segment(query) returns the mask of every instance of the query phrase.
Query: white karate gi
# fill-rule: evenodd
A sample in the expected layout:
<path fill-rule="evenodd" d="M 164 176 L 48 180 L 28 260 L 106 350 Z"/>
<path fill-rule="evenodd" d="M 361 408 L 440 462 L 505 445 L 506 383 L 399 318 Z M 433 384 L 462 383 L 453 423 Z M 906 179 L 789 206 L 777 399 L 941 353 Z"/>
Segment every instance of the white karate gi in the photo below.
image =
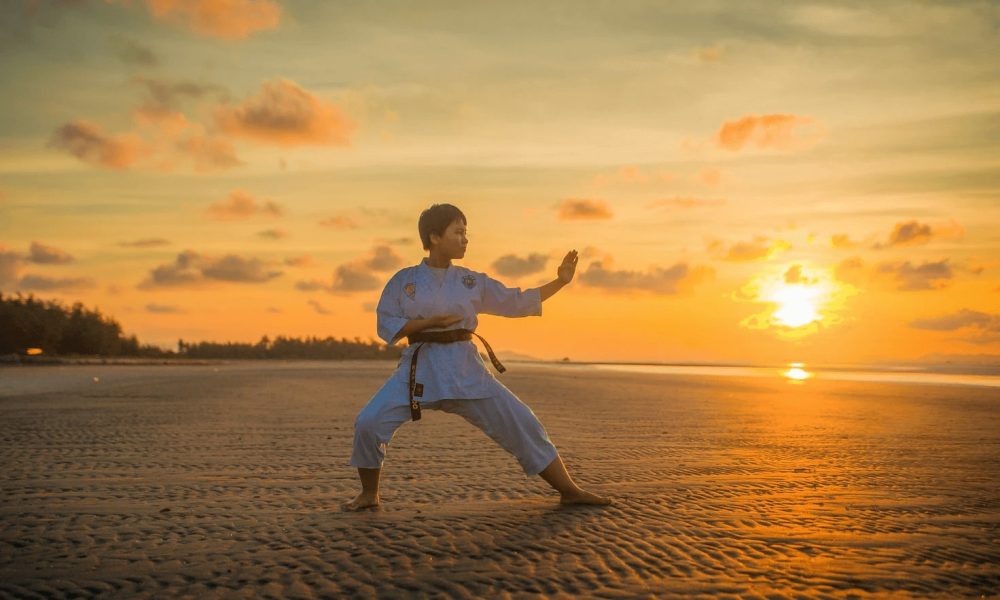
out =
<path fill-rule="evenodd" d="M 502 447 L 516 457 L 526 474 L 536 475 L 555 459 L 557 452 L 534 413 L 492 375 L 484 363 L 473 340 L 451 343 L 425 343 L 421 346 L 415 381 L 423 385 L 423 395 L 417 399 L 423 409 L 440 410 L 458 414 L 482 430 Z M 440 283 L 424 258 L 420 264 L 399 270 L 386 284 L 377 307 L 377 329 L 379 337 L 391 345 L 399 340 L 397 335 L 408 320 L 429 318 L 445 314 L 461 315 L 463 319 L 447 328 L 476 330 L 479 313 L 513 317 L 542 315 L 540 289 L 510 288 L 482 273 L 454 265 L 448 267 Z M 411 419 L 408 394 L 410 361 L 415 345 L 404 350 L 396 370 L 360 412 L 355 422 L 354 445 L 350 465 L 361 468 L 381 468 L 388 445 L 398 428 Z"/>

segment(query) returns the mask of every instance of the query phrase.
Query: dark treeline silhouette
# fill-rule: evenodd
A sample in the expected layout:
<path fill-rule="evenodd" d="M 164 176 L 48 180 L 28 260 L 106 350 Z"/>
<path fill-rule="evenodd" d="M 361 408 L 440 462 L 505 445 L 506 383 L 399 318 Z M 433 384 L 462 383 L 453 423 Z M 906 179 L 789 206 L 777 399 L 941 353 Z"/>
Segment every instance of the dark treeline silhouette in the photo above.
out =
<path fill-rule="evenodd" d="M 136 336 L 123 336 L 121 324 L 96 309 L 90 311 L 79 302 L 68 307 L 57 301 L 36 299 L 33 295 L 5 296 L 0 292 L 0 355 L 25 355 L 32 349 L 40 349 L 42 354 L 51 356 L 92 355 L 111 357 L 157 357 L 256 359 L 273 358 L 304 359 L 398 359 L 403 350 L 398 346 L 389 347 L 373 341 L 310 337 L 302 339 L 279 336 L 272 341 L 266 336 L 256 343 L 178 342 L 178 351 L 165 350 L 157 346 L 140 344 Z"/>
<path fill-rule="evenodd" d="M 205 342 L 189 343 L 179 339 L 178 346 L 181 356 L 196 358 L 243 358 L 252 359 L 275 358 L 300 359 L 372 359 L 399 358 L 402 350 L 399 346 L 388 347 L 373 341 L 366 342 L 358 338 L 352 340 L 329 337 L 324 338 L 312 337 L 302 339 L 279 336 L 272 341 L 265 335 L 257 344 L 226 342 L 228 343 Z"/>

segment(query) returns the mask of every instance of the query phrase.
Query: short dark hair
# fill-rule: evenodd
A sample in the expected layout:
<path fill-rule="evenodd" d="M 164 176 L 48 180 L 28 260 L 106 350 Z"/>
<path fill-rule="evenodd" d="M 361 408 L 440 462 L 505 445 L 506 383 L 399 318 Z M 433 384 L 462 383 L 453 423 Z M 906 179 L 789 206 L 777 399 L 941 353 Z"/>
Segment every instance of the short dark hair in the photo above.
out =
<path fill-rule="evenodd" d="M 468 224 L 466 218 L 460 209 L 450 204 L 435 204 L 422 212 L 419 218 L 418 227 L 420 237 L 425 250 L 430 250 L 431 243 L 430 238 L 431 234 L 443 235 L 448 226 L 460 219 L 464 224 Z"/>

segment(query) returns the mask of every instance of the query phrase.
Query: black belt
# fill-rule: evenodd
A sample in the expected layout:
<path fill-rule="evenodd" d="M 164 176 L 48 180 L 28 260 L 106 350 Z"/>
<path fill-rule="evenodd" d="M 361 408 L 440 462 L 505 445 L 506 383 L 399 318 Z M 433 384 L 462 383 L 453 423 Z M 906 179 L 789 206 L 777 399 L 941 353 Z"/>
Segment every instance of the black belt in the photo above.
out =
<path fill-rule="evenodd" d="M 416 382 L 416 370 L 419 351 L 424 343 L 452 343 L 471 340 L 474 335 L 484 344 L 491 362 L 499 373 L 503 373 L 506 369 L 500 362 L 486 340 L 471 330 L 463 329 L 441 331 L 420 332 L 407 336 L 408 343 L 416 346 L 410 360 L 409 387 L 409 402 L 412 420 L 416 421 L 421 418 L 420 404 L 414 398 L 423 396 L 423 385 Z"/>

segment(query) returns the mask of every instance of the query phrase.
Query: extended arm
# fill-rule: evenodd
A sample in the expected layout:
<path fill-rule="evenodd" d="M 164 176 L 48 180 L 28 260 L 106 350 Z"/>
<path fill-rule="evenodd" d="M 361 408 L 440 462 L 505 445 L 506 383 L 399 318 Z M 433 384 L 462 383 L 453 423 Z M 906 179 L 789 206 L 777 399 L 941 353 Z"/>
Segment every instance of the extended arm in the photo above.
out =
<path fill-rule="evenodd" d="M 573 279 L 578 259 L 578 255 L 576 249 L 567 253 L 557 271 L 558 277 L 554 280 L 539 287 L 540 297 L 543 302 L 567 285 Z"/>

